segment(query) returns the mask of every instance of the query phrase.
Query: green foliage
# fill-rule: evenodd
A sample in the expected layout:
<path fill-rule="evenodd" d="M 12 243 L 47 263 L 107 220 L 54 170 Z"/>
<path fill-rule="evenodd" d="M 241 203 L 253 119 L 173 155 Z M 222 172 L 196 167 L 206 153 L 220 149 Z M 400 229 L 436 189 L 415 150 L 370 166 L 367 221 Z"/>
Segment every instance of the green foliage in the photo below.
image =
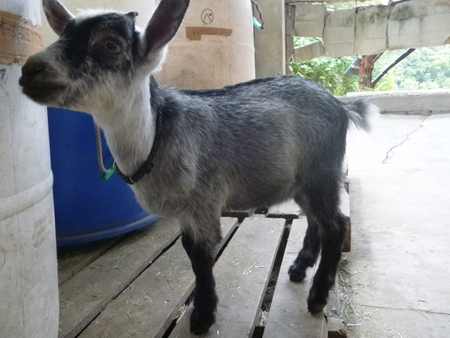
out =
<path fill-rule="evenodd" d="M 446 45 L 441 47 L 437 47 L 421 48 L 416 50 L 387 73 L 392 77 L 394 84 L 394 89 L 401 90 L 435 89 L 440 88 L 450 89 L 450 58 L 447 56 L 450 55 L 450 46 Z M 377 62 L 375 66 L 374 75 L 381 71 L 405 51 L 404 50 L 386 51 Z"/>
<path fill-rule="evenodd" d="M 415 51 L 389 71 L 376 85 L 375 91 L 413 90 L 430 89 L 450 89 L 450 45 L 446 45 L 441 47 L 436 47 L 422 48 Z M 320 84 L 332 93 L 336 95 L 344 95 L 349 92 L 358 90 L 358 76 L 346 76 L 344 73 L 348 66 L 354 61 L 355 57 L 341 57 L 337 58 L 322 57 L 312 60 L 300 63 L 291 62 L 290 66 L 294 74 L 314 80 Z M 373 73 L 373 80 L 382 71 L 400 56 L 405 50 L 386 51 L 377 61 Z M 319 40 L 314 38 L 297 38 L 294 45 L 301 45 Z"/>
<path fill-rule="evenodd" d="M 304 45 L 317 41 L 321 41 L 322 39 L 318 37 L 301 37 L 295 36 L 293 37 L 294 41 L 294 46 L 296 47 Z"/>
<path fill-rule="evenodd" d="M 397 86 L 394 80 L 393 74 L 392 73 L 388 73 L 382 77 L 375 87 L 375 91 L 393 91 L 397 89 Z M 377 75 L 375 72 L 374 75 Z"/>
<path fill-rule="evenodd" d="M 308 61 L 299 63 L 291 62 L 290 65 L 293 74 L 313 80 L 335 95 L 344 95 L 349 92 L 358 90 L 358 76 L 350 76 L 344 75 L 345 70 L 352 64 L 354 57 L 339 57 L 335 58 L 327 57 L 321 57 Z"/>

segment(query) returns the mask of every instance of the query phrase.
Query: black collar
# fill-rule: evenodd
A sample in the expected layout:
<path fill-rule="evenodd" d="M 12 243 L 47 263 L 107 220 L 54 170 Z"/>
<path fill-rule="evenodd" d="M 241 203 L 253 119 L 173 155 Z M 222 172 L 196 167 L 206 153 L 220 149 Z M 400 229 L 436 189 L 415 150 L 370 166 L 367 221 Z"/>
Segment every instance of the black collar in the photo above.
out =
<path fill-rule="evenodd" d="M 145 162 L 135 174 L 131 176 L 124 175 L 118 167 L 116 162 L 114 162 L 114 168 L 118 176 L 128 184 L 131 185 L 138 182 L 141 179 L 147 174 L 150 173 L 154 166 L 153 162 L 157 152 L 159 145 L 161 136 L 162 124 L 162 110 L 158 109 L 156 121 L 156 132 L 152 147 L 149 155 Z"/>

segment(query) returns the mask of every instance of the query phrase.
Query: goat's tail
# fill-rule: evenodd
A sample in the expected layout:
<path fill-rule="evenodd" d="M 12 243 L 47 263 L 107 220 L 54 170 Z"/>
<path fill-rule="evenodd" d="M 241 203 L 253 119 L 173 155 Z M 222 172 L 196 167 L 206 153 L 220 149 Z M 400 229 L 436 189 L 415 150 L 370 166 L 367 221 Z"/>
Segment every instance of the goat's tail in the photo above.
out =
<path fill-rule="evenodd" d="M 370 120 L 379 113 L 380 109 L 375 105 L 365 100 L 360 99 L 345 104 L 344 108 L 349 119 L 355 126 L 369 132 L 371 125 Z"/>

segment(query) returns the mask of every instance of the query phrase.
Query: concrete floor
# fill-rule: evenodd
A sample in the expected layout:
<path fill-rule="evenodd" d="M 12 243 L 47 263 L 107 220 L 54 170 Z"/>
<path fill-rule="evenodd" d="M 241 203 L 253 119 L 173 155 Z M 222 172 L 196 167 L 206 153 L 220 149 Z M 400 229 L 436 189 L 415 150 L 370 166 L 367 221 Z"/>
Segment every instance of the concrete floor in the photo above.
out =
<path fill-rule="evenodd" d="M 346 254 L 341 267 L 341 287 L 345 291 L 343 304 L 348 317 L 347 322 L 356 325 L 349 328 L 349 337 L 416 337 L 439 338 L 450 337 L 450 114 L 424 116 L 388 115 L 382 114 L 373 122 L 373 131 L 369 134 L 357 131 L 350 132 L 348 140 L 349 171 L 352 226 L 352 251 Z"/>

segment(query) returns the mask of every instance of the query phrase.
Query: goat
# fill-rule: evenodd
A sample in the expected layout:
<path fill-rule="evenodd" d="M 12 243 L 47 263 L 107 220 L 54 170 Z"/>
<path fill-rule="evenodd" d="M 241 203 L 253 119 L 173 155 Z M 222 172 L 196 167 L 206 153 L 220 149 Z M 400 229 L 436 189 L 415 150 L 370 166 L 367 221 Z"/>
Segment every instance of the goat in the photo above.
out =
<path fill-rule="evenodd" d="M 136 28 L 134 22 L 137 12 L 87 11 L 74 16 L 57 0 L 43 0 L 44 11 L 52 28 L 59 36 L 59 40 L 29 58 L 23 68 L 19 82 L 28 97 L 40 104 L 88 112 L 103 130 L 108 144 L 117 164 L 117 172 L 131 187 L 138 201 L 146 211 L 159 215 L 179 218 L 182 234 L 182 243 L 190 259 L 196 279 L 194 307 L 190 320 L 191 331 L 196 334 L 206 332 L 214 322 L 217 303 L 213 273 L 215 247 L 221 239 L 220 217 L 223 206 L 246 208 L 269 206 L 293 198 L 306 213 L 308 225 L 303 248 L 289 270 L 290 280 L 297 282 L 304 280 L 306 268 L 313 266 L 321 250 L 321 260 L 307 299 L 308 310 L 312 313 L 320 312 L 326 304 L 328 292 L 334 282 L 341 251 L 347 218 L 339 211 L 339 192 L 342 181 L 342 164 L 345 151 L 347 130 L 350 124 L 368 130 L 368 116 L 376 107 L 364 101 L 343 104 L 315 82 L 294 76 L 285 76 L 259 79 L 214 90 L 187 90 L 159 86 L 152 76 L 163 61 L 167 45 L 179 29 L 190 0 L 162 0 L 144 30 Z"/>

